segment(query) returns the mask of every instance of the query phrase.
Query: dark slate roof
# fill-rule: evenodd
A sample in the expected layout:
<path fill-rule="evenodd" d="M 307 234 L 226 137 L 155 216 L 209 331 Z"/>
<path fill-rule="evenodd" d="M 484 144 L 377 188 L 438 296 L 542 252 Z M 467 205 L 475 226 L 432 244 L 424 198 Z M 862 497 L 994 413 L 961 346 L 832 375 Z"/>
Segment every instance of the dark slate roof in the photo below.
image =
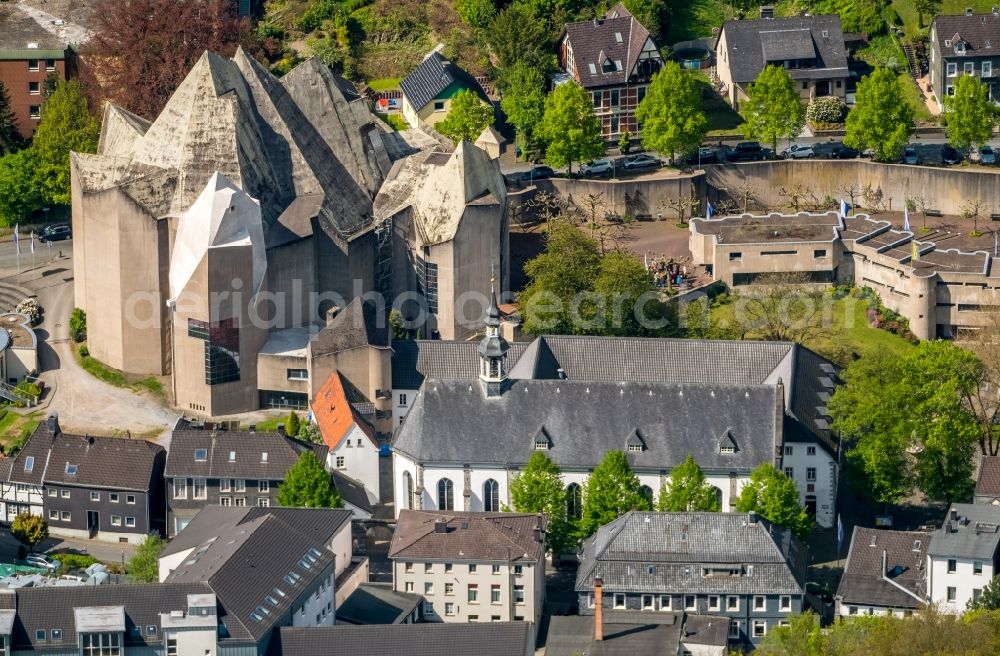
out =
<path fill-rule="evenodd" d="M 992 55 L 996 49 L 1000 47 L 1000 17 L 992 14 L 977 14 L 972 16 L 960 15 L 939 15 L 933 18 L 932 29 L 936 31 L 939 52 L 945 57 L 963 57 L 955 54 L 954 44 L 959 41 L 966 42 L 966 56 L 985 56 Z M 950 46 L 945 46 L 945 40 L 952 42 Z"/>
<path fill-rule="evenodd" d="M 372 506 L 363 484 L 337 470 L 331 472 L 334 483 L 342 499 L 347 503 L 364 512 L 368 513 L 372 513 Z"/>
<path fill-rule="evenodd" d="M 374 301 L 362 301 L 360 297 L 353 300 L 336 314 L 324 327 L 311 337 L 309 348 L 312 356 L 338 352 L 366 346 L 389 347 L 389 330 L 387 312 L 380 312 Z"/>
<path fill-rule="evenodd" d="M 475 379 L 479 374 L 479 357 L 476 342 L 428 340 L 393 340 L 392 345 L 393 352 L 392 365 L 392 388 L 403 390 L 417 390 L 426 378 L 449 379 Z M 528 346 L 528 342 L 511 342 L 508 348 L 508 366 L 512 367 Z"/>
<path fill-rule="evenodd" d="M 752 514 L 736 513 L 665 513 L 632 511 L 601 528 L 585 542 L 576 582 L 577 591 L 593 590 L 593 578 L 602 577 L 605 592 L 756 594 L 803 594 L 807 563 L 806 552 L 789 530 L 778 527 Z M 703 576 L 702 566 L 713 564 L 743 566 L 745 575 L 709 577 Z M 754 569 L 751 576 L 746 568 L 752 565 Z"/>
<path fill-rule="evenodd" d="M 212 594 L 212 589 L 204 581 L 178 584 L 80 586 L 23 588 L 13 592 L 0 592 L 0 597 L 8 603 L 15 598 L 17 614 L 13 627 L 12 640 L 14 649 L 42 651 L 79 645 L 75 627 L 74 609 L 79 607 L 124 606 L 126 629 L 126 646 L 161 645 L 160 613 L 187 609 L 187 594 Z M 52 629 L 60 629 L 63 633 L 61 643 L 37 641 L 36 630 L 46 630 L 46 638 L 50 638 Z M 156 636 L 147 635 L 146 628 L 149 624 L 157 627 Z M 133 633 L 133 627 L 142 627 L 139 636 Z M 238 635 L 245 635 L 235 626 Z"/>
<path fill-rule="evenodd" d="M 424 598 L 419 595 L 394 591 L 391 587 L 368 583 L 359 585 L 343 603 L 336 610 L 336 621 L 352 624 L 395 624 L 401 622 L 417 608 Z"/>
<path fill-rule="evenodd" d="M 992 502 L 993 499 L 1000 498 L 1000 456 L 984 456 L 981 461 L 979 474 L 975 490 L 975 496 L 985 498 Z"/>
<path fill-rule="evenodd" d="M 636 432 L 646 445 L 645 451 L 625 453 L 633 469 L 656 470 L 675 467 L 691 454 L 704 470 L 748 471 L 762 463 L 775 460 L 776 410 L 780 398 L 777 386 L 640 383 L 609 383 L 566 380 L 512 380 L 500 397 L 487 400 L 478 381 L 427 381 L 395 435 L 392 448 L 421 463 L 470 463 L 524 466 L 534 450 L 534 437 L 542 430 L 551 443 L 548 455 L 562 468 L 595 468 L 609 449 L 626 450 L 627 442 Z M 735 453 L 721 454 L 720 442 L 731 439 L 738 445 Z"/>
<path fill-rule="evenodd" d="M 725 21 L 719 39 L 725 33 L 728 65 L 735 84 L 746 84 L 755 80 L 768 61 L 777 61 L 794 58 L 818 58 L 820 71 L 805 69 L 788 70 L 792 77 L 839 76 L 847 77 L 847 53 L 839 17 L 834 15 L 751 20 Z"/>
<path fill-rule="evenodd" d="M 435 623 L 384 625 L 282 628 L 274 631 L 266 656 L 329 656 L 347 654 L 354 656 L 384 656 L 388 654 L 406 654 L 412 656 L 470 655 L 481 656 L 529 656 L 534 653 L 532 624 L 525 622 L 490 622 L 465 624 L 455 623 Z"/>
<path fill-rule="evenodd" d="M 47 422 L 42 421 L 12 461 L 8 473 L 9 481 L 37 485 L 47 483 L 139 491 L 148 491 L 153 483 L 153 474 L 158 462 L 165 457 L 166 451 L 156 444 L 143 440 L 109 437 L 97 437 L 66 434 L 57 429 L 55 436 L 49 430 Z M 31 472 L 25 471 L 25 463 L 30 456 L 34 460 Z M 76 465 L 76 474 L 69 473 L 72 465 Z"/>
<path fill-rule="evenodd" d="M 971 558 L 983 560 L 992 560 L 1000 546 L 1000 506 L 964 504 L 952 504 L 947 515 L 942 523 L 942 528 L 934 531 L 928 551 L 930 556 L 945 557 Z M 951 520 L 953 510 L 957 516 L 957 520 Z"/>
<path fill-rule="evenodd" d="M 401 80 L 400 89 L 410 105 L 418 111 L 452 85 L 456 84 L 477 94 L 484 102 L 489 103 L 489 99 L 475 78 L 439 53 L 435 51 L 426 57 L 417 67 Z"/>
<path fill-rule="evenodd" d="M 275 433 L 263 432 L 190 430 L 174 430 L 166 464 L 165 477 L 181 476 L 215 478 L 237 478 L 278 481 L 283 480 L 287 471 L 296 463 L 303 452 L 312 449 L 321 462 L 325 462 L 327 449 L 324 445 L 306 443 Z M 195 461 L 195 452 L 200 449 L 208 450 L 205 462 Z M 267 453 L 267 461 L 263 460 L 262 453 Z M 235 460 L 230 459 L 230 453 L 235 453 Z"/>
<path fill-rule="evenodd" d="M 316 536 L 301 532 L 288 522 L 271 513 L 261 513 L 260 517 L 249 519 L 238 530 L 206 542 L 167 576 L 166 583 L 188 583 L 206 581 L 228 612 L 254 640 L 258 640 L 271 629 L 276 621 L 291 610 L 292 604 L 321 576 L 330 576 L 333 572 L 334 554 L 326 548 L 327 543 L 318 541 Z M 301 577 L 293 586 L 283 579 L 290 573 L 295 573 Z M 272 612 L 254 617 L 258 606 L 263 606 Z M 266 599 L 269 595 L 277 601 L 277 605 L 270 604 Z M 275 588 L 284 591 L 284 595 L 272 593 Z"/>
<path fill-rule="evenodd" d="M 571 44 L 575 70 L 580 84 L 585 87 L 595 87 L 624 84 L 634 69 L 643 47 L 650 36 L 649 31 L 619 2 L 602 18 L 572 23 L 565 25 L 565 40 Z M 604 72 L 603 65 L 608 60 L 615 63 L 615 70 Z M 596 74 L 590 74 L 589 65 L 594 63 Z"/>
<path fill-rule="evenodd" d="M 846 567 L 837 592 L 843 603 L 914 609 L 924 606 L 920 601 L 882 578 L 886 572 L 894 583 L 905 588 L 921 599 L 926 597 L 927 583 L 926 554 L 933 533 L 886 530 L 859 527 L 855 527 L 851 540 Z M 883 553 L 887 555 L 883 571 Z"/>
<path fill-rule="evenodd" d="M 514 513 L 455 512 L 401 510 L 389 549 L 389 558 L 404 560 L 431 560 L 536 562 L 544 555 L 545 515 Z M 446 531 L 438 530 L 439 525 L 445 525 Z"/>
<path fill-rule="evenodd" d="M 328 544 L 347 522 L 351 522 L 351 511 L 340 509 L 297 508 L 272 507 L 268 508 L 252 507 L 226 507 L 210 505 L 199 511 L 184 529 L 166 545 L 160 555 L 162 557 L 197 547 L 203 544 L 211 538 L 217 538 L 231 532 L 239 532 L 260 518 L 267 516 L 274 516 L 292 527 L 297 532 L 310 536 L 317 544 Z"/>
<path fill-rule="evenodd" d="M 607 620 L 603 624 L 603 641 L 594 641 L 594 616 L 555 616 L 551 617 L 546 639 L 545 656 L 577 656 L 584 653 L 590 656 L 659 656 L 679 653 L 681 633 L 681 621 L 679 613 L 668 613 L 663 617 L 649 617 L 646 622 L 636 617 L 634 624 Z M 663 622 L 669 618 L 674 622 Z"/>

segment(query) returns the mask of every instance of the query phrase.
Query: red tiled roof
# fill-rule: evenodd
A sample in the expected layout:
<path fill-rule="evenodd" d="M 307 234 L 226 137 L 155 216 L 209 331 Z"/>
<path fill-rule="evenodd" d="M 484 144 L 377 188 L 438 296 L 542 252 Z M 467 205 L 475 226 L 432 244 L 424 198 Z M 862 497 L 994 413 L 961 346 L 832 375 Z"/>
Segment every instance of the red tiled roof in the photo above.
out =
<path fill-rule="evenodd" d="M 358 426 L 376 447 L 377 443 L 374 430 L 354 408 L 347 398 L 343 382 L 338 372 L 333 372 L 317 393 L 312 403 L 312 410 L 325 444 L 331 450 L 336 449 L 354 425 Z"/>

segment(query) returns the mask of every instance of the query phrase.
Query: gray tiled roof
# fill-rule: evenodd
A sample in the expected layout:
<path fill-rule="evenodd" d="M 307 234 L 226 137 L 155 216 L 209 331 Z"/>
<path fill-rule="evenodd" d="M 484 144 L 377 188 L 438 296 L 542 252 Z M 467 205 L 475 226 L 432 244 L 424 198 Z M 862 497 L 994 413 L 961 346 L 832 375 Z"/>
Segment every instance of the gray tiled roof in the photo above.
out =
<path fill-rule="evenodd" d="M 372 513 L 372 507 L 367 493 L 364 487 L 361 483 L 337 470 L 333 470 L 331 475 L 338 492 L 345 503 L 347 503 L 364 512 L 368 513 Z"/>
<path fill-rule="evenodd" d="M 303 452 L 312 449 L 321 462 L 325 461 L 327 449 L 324 445 L 307 443 L 269 432 L 220 431 L 198 430 L 174 430 L 166 464 L 165 477 L 182 476 L 216 478 L 237 478 L 278 481 L 283 480 L 287 471 L 296 463 Z M 206 461 L 195 461 L 195 452 L 200 449 L 207 450 Z M 266 461 L 262 458 L 262 453 L 267 453 Z M 230 453 L 235 453 L 235 459 L 230 458 Z"/>
<path fill-rule="evenodd" d="M 394 591 L 391 587 L 368 583 L 359 585 L 336 611 L 336 621 L 352 624 L 396 624 L 408 617 L 422 602 L 423 596 Z"/>
<path fill-rule="evenodd" d="M 474 77 L 437 52 L 432 52 L 411 72 L 400 81 L 400 88 L 404 96 L 415 110 L 419 111 L 446 89 L 453 84 L 457 84 L 476 93 L 485 102 L 489 103 L 489 99 Z"/>
<path fill-rule="evenodd" d="M 355 656 L 383 656 L 391 654 L 405 654 L 409 656 L 441 656 L 445 654 L 456 656 L 529 656 L 534 653 L 532 624 L 525 622 L 490 622 L 486 623 L 433 623 L 384 625 L 282 628 L 275 631 L 267 651 L 267 656 L 330 656 L 344 654 Z"/>
<path fill-rule="evenodd" d="M 725 22 L 720 37 L 724 34 L 728 51 L 726 63 L 729 67 L 734 82 L 742 85 L 754 81 L 767 62 L 782 60 L 788 57 L 801 58 L 816 57 L 819 61 L 818 66 L 831 76 L 847 77 L 847 54 L 839 17 L 834 15 L 751 20 L 734 20 Z M 797 69 L 788 71 L 794 74 L 810 69 Z M 814 54 L 808 54 L 810 44 Z"/>
<path fill-rule="evenodd" d="M 478 342 L 428 340 L 393 340 L 392 345 L 393 352 L 392 365 L 392 388 L 402 390 L 417 390 L 426 378 L 449 379 L 470 379 L 478 377 L 479 367 Z M 528 342 L 511 342 L 508 354 L 508 366 L 512 367 L 517 360 L 528 346 Z"/>
<path fill-rule="evenodd" d="M 602 527 L 585 543 L 576 582 L 577 591 L 593 590 L 593 578 L 601 577 L 607 592 L 774 594 L 803 594 L 806 564 L 805 550 L 786 530 L 755 516 L 741 513 L 665 513 L 632 511 Z M 703 576 L 702 565 L 742 565 L 745 573 L 739 576 Z M 747 568 L 752 565 L 752 575 Z"/>
<path fill-rule="evenodd" d="M 619 3 L 603 17 L 592 20 L 570 23 L 565 26 L 566 38 L 571 45 L 575 69 L 581 85 L 587 88 L 625 84 L 634 68 L 640 53 L 650 35 L 648 30 Z M 603 72 L 603 66 L 606 59 L 616 63 L 615 71 Z M 596 73 L 592 75 L 589 69 L 590 64 L 594 65 Z"/>
<path fill-rule="evenodd" d="M 920 601 L 883 579 L 883 551 L 886 555 L 886 572 L 890 573 L 892 581 L 921 598 L 926 598 L 927 581 L 926 554 L 932 536 L 931 532 L 918 532 L 883 530 L 860 527 L 855 527 L 852 536 L 845 570 L 836 594 L 846 603 L 914 609 L 923 606 Z"/>
<path fill-rule="evenodd" d="M 1000 48 L 1000 16 L 992 14 L 977 14 L 972 16 L 960 15 L 938 15 L 934 17 L 932 25 L 936 30 L 939 51 L 943 57 L 963 57 L 955 53 L 954 44 L 960 40 L 966 43 L 966 56 L 988 56 L 994 54 L 995 49 Z M 944 41 L 951 41 L 951 46 L 946 48 Z"/>
<path fill-rule="evenodd" d="M 994 558 L 1000 545 L 1000 506 L 964 504 L 952 504 L 947 515 L 942 523 L 942 528 L 934 531 L 928 551 L 928 555 L 941 557 L 976 558 L 989 561 Z M 953 511 L 957 513 L 957 520 L 951 520 Z"/>
<path fill-rule="evenodd" d="M 544 553 L 544 532 L 546 521 L 544 515 L 516 513 L 455 512 L 401 510 L 389 549 L 389 558 L 404 560 L 447 559 L 462 561 L 518 561 L 537 562 Z M 445 531 L 435 530 L 442 521 L 446 527 Z"/>
<path fill-rule="evenodd" d="M 534 448 L 534 437 L 542 428 L 552 442 L 548 454 L 561 468 L 590 468 L 596 466 L 610 449 L 626 450 L 627 440 L 637 431 L 647 449 L 626 454 L 633 468 L 657 470 L 674 467 L 691 454 L 704 470 L 748 471 L 762 463 L 775 460 L 776 415 L 779 395 L 777 386 L 640 383 L 608 383 L 567 380 L 513 380 L 500 397 L 486 400 L 479 382 L 427 380 L 394 437 L 393 449 L 423 463 L 473 463 L 520 466 L 526 464 Z M 736 453 L 722 454 L 718 444 L 729 435 L 737 444 Z"/>
<path fill-rule="evenodd" d="M 645 622 L 640 622 L 638 617 L 634 623 L 605 621 L 603 625 L 603 641 L 594 641 L 594 616 L 552 616 L 547 634 L 545 656 L 578 656 L 582 654 L 589 656 L 660 656 L 679 653 L 682 626 L 678 614 L 673 613 L 669 616 L 676 620 L 672 623 L 663 623 L 660 618 L 651 618 Z"/>

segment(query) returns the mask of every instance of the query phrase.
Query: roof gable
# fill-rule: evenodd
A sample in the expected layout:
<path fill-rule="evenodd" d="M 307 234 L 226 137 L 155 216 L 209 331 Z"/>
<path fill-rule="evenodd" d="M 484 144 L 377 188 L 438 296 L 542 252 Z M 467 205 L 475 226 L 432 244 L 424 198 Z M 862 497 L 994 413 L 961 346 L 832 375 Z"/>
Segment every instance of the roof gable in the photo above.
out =
<path fill-rule="evenodd" d="M 437 559 L 534 562 L 545 555 L 544 537 L 546 524 L 545 515 L 524 513 L 449 512 L 402 510 L 389 548 L 389 557 L 395 559 Z"/>
<path fill-rule="evenodd" d="M 331 450 L 338 448 L 345 438 L 355 428 L 362 432 L 373 445 L 377 446 L 375 431 L 348 400 L 340 372 L 334 371 L 316 394 L 311 406 L 315 420 L 318 425 L 325 444 Z"/>
<path fill-rule="evenodd" d="M 405 98 L 417 112 L 452 86 L 471 90 L 485 102 L 489 104 L 489 98 L 475 79 L 469 73 L 462 69 L 435 50 L 428 55 L 417 67 L 401 80 L 400 88 Z"/>
<path fill-rule="evenodd" d="M 933 20 L 931 33 L 936 36 L 936 44 L 942 57 L 948 57 L 976 55 L 983 56 L 994 55 L 1000 48 L 1000 15 L 992 14 L 958 15 L 938 15 Z M 965 45 L 964 55 L 956 51 L 955 46 L 960 42 Z"/>
<path fill-rule="evenodd" d="M 847 76 L 847 53 L 839 16 L 831 15 L 766 19 L 725 21 L 717 43 L 725 42 L 727 53 L 717 53 L 720 65 L 728 66 L 735 83 L 744 85 L 754 81 L 768 62 L 778 63 L 790 60 L 816 58 L 816 68 L 788 69 L 789 74 L 794 78 L 801 76 Z"/>
<path fill-rule="evenodd" d="M 575 71 L 578 81 L 585 87 L 594 87 L 624 84 L 631 75 L 638 73 L 637 64 L 646 44 L 652 42 L 648 29 L 644 26 L 619 3 L 600 18 L 566 24 L 565 29 L 566 56 L 572 60 L 565 63 Z M 659 62 L 660 58 L 654 46 L 653 59 Z M 651 68 L 647 74 L 653 74 L 659 67 Z"/>

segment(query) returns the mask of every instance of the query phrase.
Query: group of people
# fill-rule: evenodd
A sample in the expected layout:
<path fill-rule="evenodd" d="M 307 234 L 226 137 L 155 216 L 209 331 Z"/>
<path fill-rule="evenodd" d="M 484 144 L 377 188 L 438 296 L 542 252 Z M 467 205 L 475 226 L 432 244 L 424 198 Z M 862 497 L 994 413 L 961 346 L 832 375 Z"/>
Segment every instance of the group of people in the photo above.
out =
<path fill-rule="evenodd" d="M 644 260 L 647 269 L 653 274 L 655 285 L 659 288 L 666 288 L 681 287 L 689 284 L 687 266 L 677 262 L 673 257 L 669 258 L 664 254 L 658 258 L 652 257 L 647 253 Z"/>

